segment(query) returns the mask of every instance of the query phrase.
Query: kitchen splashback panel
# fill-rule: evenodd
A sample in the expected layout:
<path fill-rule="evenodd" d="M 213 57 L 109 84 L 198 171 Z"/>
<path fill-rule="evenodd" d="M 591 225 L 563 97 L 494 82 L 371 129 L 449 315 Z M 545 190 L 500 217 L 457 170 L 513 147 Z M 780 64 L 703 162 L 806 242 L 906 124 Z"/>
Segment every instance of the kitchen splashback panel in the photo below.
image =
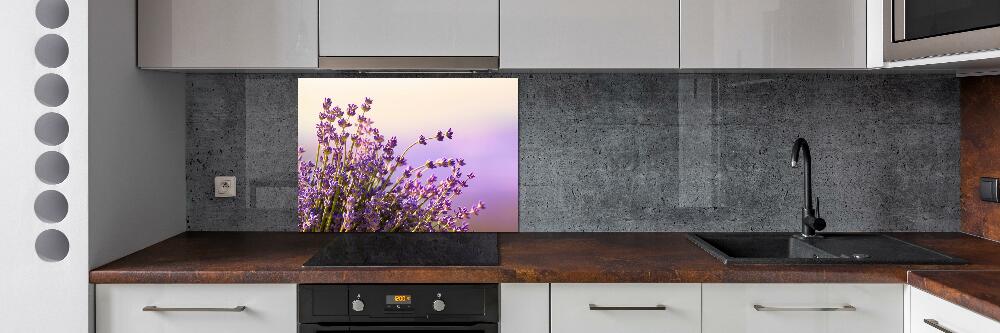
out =
<path fill-rule="evenodd" d="M 807 137 L 813 149 L 815 194 L 821 198 L 821 214 L 829 223 L 828 231 L 957 231 L 959 227 L 959 90 L 958 79 L 945 75 L 899 75 L 844 73 L 763 74 L 491 74 L 484 77 L 518 77 L 520 231 L 797 231 L 801 196 L 801 173 L 789 166 L 792 140 Z M 187 77 L 187 153 L 188 229 L 196 230 L 297 231 L 296 205 L 297 79 L 301 77 L 382 77 L 386 75 L 192 74 Z M 239 197 L 213 198 L 212 178 L 222 175 L 236 175 Z M 466 75 L 423 74 L 392 77 L 470 77 Z"/>

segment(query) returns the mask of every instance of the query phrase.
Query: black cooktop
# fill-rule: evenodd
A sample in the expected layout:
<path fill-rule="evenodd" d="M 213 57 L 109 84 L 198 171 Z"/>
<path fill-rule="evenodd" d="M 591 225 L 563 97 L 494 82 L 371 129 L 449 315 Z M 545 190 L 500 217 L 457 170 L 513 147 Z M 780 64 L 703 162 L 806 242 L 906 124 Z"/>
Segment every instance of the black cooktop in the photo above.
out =
<path fill-rule="evenodd" d="M 499 264 L 499 253 L 496 233 L 338 233 L 330 235 L 332 240 L 302 266 L 309 267 L 376 266 L 495 266 Z"/>

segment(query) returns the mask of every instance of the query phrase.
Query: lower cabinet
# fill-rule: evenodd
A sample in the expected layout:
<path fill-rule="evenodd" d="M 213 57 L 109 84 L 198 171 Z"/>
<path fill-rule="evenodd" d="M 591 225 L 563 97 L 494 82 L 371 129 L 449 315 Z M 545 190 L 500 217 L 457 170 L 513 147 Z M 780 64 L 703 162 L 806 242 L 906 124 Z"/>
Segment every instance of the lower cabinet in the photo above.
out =
<path fill-rule="evenodd" d="M 96 333 L 170 333 L 179 332 L 190 333 L 229 332 L 252 333 L 293 333 L 297 331 L 296 308 L 296 286 L 292 284 L 251 284 L 227 285 L 205 284 L 101 284 L 96 286 Z"/>
<path fill-rule="evenodd" d="M 966 333 L 993 333 L 1000 332 L 1000 323 L 942 299 L 916 288 L 909 287 L 910 312 L 909 321 L 910 333 L 939 333 L 943 332 Z"/>
<path fill-rule="evenodd" d="M 599 333 L 616 332 L 627 332 L 631 333 L 652 332 L 693 333 L 701 331 L 701 284 L 551 284 L 551 332 Z"/>
<path fill-rule="evenodd" d="M 915 288 L 897 284 L 633 284 L 626 283 L 594 284 L 589 283 L 523 284 L 500 284 L 501 307 L 500 328 L 502 333 L 670 332 L 675 333 L 780 333 L 785 332 L 808 333 L 863 332 L 925 333 L 955 332 L 968 333 L 1000 332 L 1000 323 Z M 102 284 L 96 286 L 96 333 L 164 333 L 181 332 L 190 333 L 229 332 L 252 333 L 295 333 L 297 329 L 297 307 L 296 284 Z"/>
<path fill-rule="evenodd" d="M 499 326 L 501 333 L 549 333 L 549 283 L 503 283 L 499 285 L 500 299 L 500 310 L 501 314 Z"/>
<path fill-rule="evenodd" d="M 775 333 L 786 332 L 811 333 L 858 332 L 903 332 L 905 286 L 901 284 L 703 284 L 703 333 L 761 332 Z"/>

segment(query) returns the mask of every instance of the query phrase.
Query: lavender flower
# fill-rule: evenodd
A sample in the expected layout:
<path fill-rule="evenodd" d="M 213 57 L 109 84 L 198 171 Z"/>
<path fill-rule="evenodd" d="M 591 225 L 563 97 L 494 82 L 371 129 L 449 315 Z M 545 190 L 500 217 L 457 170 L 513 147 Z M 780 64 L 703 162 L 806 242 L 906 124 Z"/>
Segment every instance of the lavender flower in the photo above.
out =
<path fill-rule="evenodd" d="M 298 206 L 299 227 L 303 232 L 408 231 L 419 232 L 442 231 L 469 231 L 468 220 L 486 207 L 482 202 L 471 208 L 455 207 L 453 201 L 475 176 L 471 173 L 463 177 L 461 167 L 466 165 L 464 159 L 443 157 L 415 167 L 407 164 L 406 153 L 416 145 L 428 145 L 428 138 L 422 135 L 397 155 L 398 141 L 396 137 L 385 138 L 375 126 L 372 118 L 366 115 L 372 108 L 373 99 L 367 97 L 361 105 L 348 104 L 345 111 L 328 98 L 323 101 L 316 130 L 318 145 L 315 160 L 305 160 L 303 147 L 298 148 L 299 177 Z M 433 174 L 422 180 L 424 171 L 445 167 L 449 174 L 441 179 Z M 446 131 L 437 131 L 432 137 L 438 141 L 454 138 L 450 128 Z"/>

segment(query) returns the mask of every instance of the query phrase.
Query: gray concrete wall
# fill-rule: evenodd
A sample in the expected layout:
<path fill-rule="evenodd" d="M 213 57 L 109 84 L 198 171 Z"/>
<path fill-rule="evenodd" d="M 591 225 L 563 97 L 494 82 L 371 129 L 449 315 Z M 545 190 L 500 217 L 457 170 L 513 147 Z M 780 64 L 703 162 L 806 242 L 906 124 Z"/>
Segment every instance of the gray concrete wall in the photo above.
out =
<path fill-rule="evenodd" d="M 185 231 L 185 174 L 189 170 L 183 161 L 187 136 L 185 130 L 185 78 L 184 74 L 139 70 L 136 64 L 136 5 L 135 1 L 93 0 L 86 3 L 89 7 L 89 62 L 89 86 L 76 90 L 88 95 L 89 201 L 89 268 L 95 268 Z"/>
<path fill-rule="evenodd" d="M 830 225 L 827 231 L 956 231 L 959 227 L 959 80 L 945 75 L 831 74 L 494 74 L 519 78 L 520 160 L 520 231 L 797 231 L 801 196 L 801 170 L 790 168 L 791 143 L 799 136 L 807 138 L 812 146 L 815 194 L 821 198 L 821 213 Z M 297 74 L 200 74 L 187 76 L 187 208 L 189 230 L 295 230 L 296 82 Z M 232 199 L 212 198 L 212 177 L 219 175 L 237 175 L 239 197 Z"/>

